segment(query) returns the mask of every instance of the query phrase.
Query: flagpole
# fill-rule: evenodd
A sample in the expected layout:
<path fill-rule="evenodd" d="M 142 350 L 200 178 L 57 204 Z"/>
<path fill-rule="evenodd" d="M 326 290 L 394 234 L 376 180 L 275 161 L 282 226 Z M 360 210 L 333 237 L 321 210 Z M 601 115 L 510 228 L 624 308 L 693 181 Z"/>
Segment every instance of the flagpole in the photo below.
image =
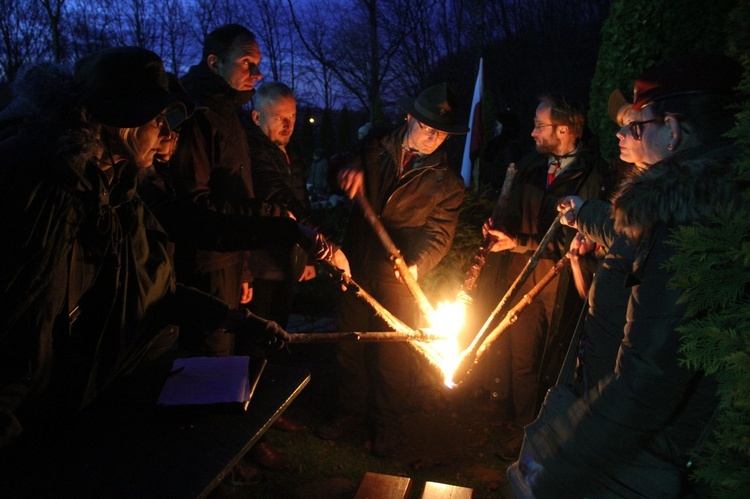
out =
<path fill-rule="evenodd" d="M 472 156 L 476 156 L 482 141 L 482 109 L 483 87 L 483 58 L 480 58 L 479 65 L 472 102 L 469 121 L 470 125 L 470 131 L 467 135 L 465 145 L 462 164 L 461 175 L 467 188 L 471 185 L 472 177 Z"/>

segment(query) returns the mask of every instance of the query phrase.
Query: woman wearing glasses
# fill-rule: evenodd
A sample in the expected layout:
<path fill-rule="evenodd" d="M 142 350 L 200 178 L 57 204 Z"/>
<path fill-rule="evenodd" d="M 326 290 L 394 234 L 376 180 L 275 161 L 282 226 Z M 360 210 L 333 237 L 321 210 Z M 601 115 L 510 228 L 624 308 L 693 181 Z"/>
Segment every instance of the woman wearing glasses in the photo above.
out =
<path fill-rule="evenodd" d="M 562 206 L 573 206 L 573 216 L 566 219 L 588 235 L 610 229 L 617 231 L 614 244 L 630 244 L 634 251 L 632 268 L 622 270 L 624 280 L 612 279 L 613 274 L 596 275 L 594 285 L 626 286 L 625 327 L 617 334 L 595 336 L 598 345 L 592 345 L 586 329 L 584 349 L 584 368 L 597 385 L 576 402 L 574 409 L 546 426 L 557 430 L 556 437 L 542 428 L 534 439 L 530 436 L 518 463 L 508 471 L 514 485 L 538 497 L 705 497 L 708 493 L 689 481 L 691 454 L 701 447 L 716 408 L 716 380 L 685 365 L 681 359 L 681 334 L 676 330 L 684 321 L 687 306 L 679 301 L 684 290 L 672 286 L 674 269 L 667 265 L 675 251 L 669 240 L 676 229 L 706 222 L 741 202 L 732 164 L 740 152 L 724 135 L 734 124 L 733 104 L 742 69 L 737 62 L 722 55 L 699 54 L 680 57 L 656 66 L 636 80 L 633 109 L 641 113 L 640 119 L 630 123 L 631 137 L 641 145 L 643 163 L 652 166 L 621 186 L 612 206 L 613 224 L 592 225 L 592 210 L 597 206 L 568 199 Z M 598 348 L 610 351 L 609 366 L 604 355 L 592 365 L 590 353 Z"/>
<path fill-rule="evenodd" d="M 135 192 L 137 172 L 151 164 L 158 148 L 171 135 L 166 113 L 181 106 L 169 91 L 162 61 L 152 52 L 137 47 L 115 47 L 86 56 L 76 64 L 74 75 L 52 65 L 31 67 L 14 86 L 18 96 L 6 114 L 14 117 L 0 146 L 0 229 L 6 237 L 0 254 L 0 448 L 25 431 L 33 435 L 54 430 L 133 371 L 148 354 L 165 325 L 193 321 L 240 331 L 265 332 L 267 322 L 235 311 L 211 297 L 176 285 L 166 246 L 168 238 Z M 270 334 L 287 335 L 284 331 L 271 329 Z"/>

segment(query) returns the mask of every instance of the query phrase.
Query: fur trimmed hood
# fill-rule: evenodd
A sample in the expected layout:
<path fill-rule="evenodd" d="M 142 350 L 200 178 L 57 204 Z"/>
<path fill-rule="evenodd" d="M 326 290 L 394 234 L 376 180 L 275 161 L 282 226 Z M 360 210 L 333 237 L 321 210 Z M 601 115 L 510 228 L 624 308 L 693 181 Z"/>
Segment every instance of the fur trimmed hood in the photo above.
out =
<path fill-rule="evenodd" d="M 693 222 L 706 217 L 717 206 L 725 206 L 737 200 L 738 187 L 735 178 L 733 164 L 738 155 L 738 148 L 726 141 L 708 146 L 698 146 L 674 155 L 626 181 L 616 194 L 613 204 L 613 215 L 616 231 L 625 233 L 628 238 L 638 243 L 660 225 L 671 226 Z"/>

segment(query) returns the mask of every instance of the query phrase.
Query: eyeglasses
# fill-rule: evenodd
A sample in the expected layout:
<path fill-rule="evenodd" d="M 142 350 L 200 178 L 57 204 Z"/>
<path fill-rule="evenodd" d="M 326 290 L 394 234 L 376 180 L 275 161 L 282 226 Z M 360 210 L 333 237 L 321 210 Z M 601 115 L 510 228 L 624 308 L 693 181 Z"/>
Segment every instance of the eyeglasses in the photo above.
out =
<path fill-rule="evenodd" d="M 439 139 L 443 139 L 449 136 L 449 132 L 440 131 L 430 127 L 423 125 L 420 121 L 416 120 L 423 133 L 429 137 L 435 136 Z"/>
<path fill-rule="evenodd" d="M 166 113 L 163 113 L 154 118 L 155 125 L 157 129 L 161 132 L 165 133 L 165 135 L 171 135 L 171 129 Z"/>
<path fill-rule="evenodd" d="M 638 141 L 642 141 L 645 125 L 651 123 L 661 121 L 661 119 L 656 118 L 652 119 L 643 121 L 633 121 L 627 125 L 632 136 L 634 140 Z"/>
<path fill-rule="evenodd" d="M 558 125 L 552 124 L 538 124 L 536 122 L 533 128 L 535 130 L 540 130 L 545 127 L 554 127 Z"/>

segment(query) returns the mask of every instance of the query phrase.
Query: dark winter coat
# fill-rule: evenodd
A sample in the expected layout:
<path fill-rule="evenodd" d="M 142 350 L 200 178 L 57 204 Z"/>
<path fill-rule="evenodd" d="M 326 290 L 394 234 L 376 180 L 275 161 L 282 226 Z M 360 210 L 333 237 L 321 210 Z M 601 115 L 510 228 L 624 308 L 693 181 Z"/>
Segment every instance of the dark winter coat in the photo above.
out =
<path fill-rule="evenodd" d="M 139 178 L 138 191 L 140 196 L 154 214 L 173 242 L 193 246 L 199 249 L 223 252 L 262 249 L 273 251 L 288 252 L 297 244 L 307 244 L 293 219 L 285 217 L 251 216 L 233 213 L 229 214 L 220 213 L 177 196 L 172 183 L 172 170 L 169 163 L 155 161 L 153 167 Z"/>
<path fill-rule="evenodd" d="M 286 153 L 270 140 L 257 125 L 250 123 L 247 127 L 247 137 L 253 167 L 252 174 L 256 197 L 260 200 L 282 206 L 294 215 L 295 219 L 303 225 L 311 226 L 311 210 L 305 182 L 305 168 L 301 158 L 293 144 L 287 146 Z M 254 252 L 250 258 L 250 268 L 254 278 L 275 280 L 298 279 L 307 261 L 307 255 L 299 249 L 291 249 L 281 252 Z"/>
<path fill-rule="evenodd" d="M 416 265 L 420 279 L 433 269 L 448 251 L 452 243 L 459 212 L 464 195 L 463 181 L 449 168 L 443 147 L 439 148 L 399 179 L 399 165 L 401 158 L 401 148 L 406 130 L 405 124 L 383 137 L 372 133 L 364 139 L 360 149 L 353 158 L 354 164 L 363 169 L 365 178 L 365 195 L 397 247 L 401 252 L 407 265 Z M 348 258 L 354 278 L 360 275 L 380 278 L 393 279 L 393 266 L 383 245 L 359 208 L 355 206 L 350 218 L 342 248 Z"/>
<path fill-rule="evenodd" d="M 535 151 L 525 156 L 520 162 L 503 221 L 503 231 L 517 240 L 517 245 L 512 251 L 509 264 L 513 271 L 507 275 L 507 288 L 514 281 L 533 253 L 557 216 L 557 206 L 565 196 L 576 195 L 584 199 L 597 199 L 604 195 L 602 185 L 607 166 L 596 151 L 587 148 L 581 144 L 574 160 L 561 171 L 550 186 L 545 190 L 549 156 Z M 540 373 L 541 394 L 554 383 L 582 305 L 574 284 L 570 270 L 566 268 L 539 293 L 537 300 L 545 304 L 547 316 L 547 324 L 545 352 Z M 567 252 L 576 231 L 563 225 L 557 232 L 553 242 L 541 253 L 541 257 L 531 275 L 515 294 L 518 300 L 541 280 Z M 498 289 L 495 302 L 499 302 L 506 289 Z"/>
<path fill-rule="evenodd" d="M 588 308 L 583 327 L 582 341 L 579 350 L 579 370 L 580 380 L 579 393 L 589 396 L 589 390 L 598 390 L 598 382 L 614 373 L 615 361 L 623 336 L 630 291 L 628 279 L 632 272 L 636 249 L 634 244 L 614 230 L 614 222 L 611 218 L 611 203 L 603 200 L 588 200 L 582 207 L 577 217 L 579 231 L 607 250 L 598 267 L 588 295 Z"/>
<path fill-rule="evenodd" d="M 239 119 L 240 106 L 248 102 L 253 92 L 237 92 L 222 77 L 210 71 L 204 63 L 191 67 L 181 81 L 190 98 L 198 105 L 208 109 L 204 112 L 197 112 L 182 125 L 178 147 L 171 162 L 174 186 L 179 196 L 219 213 L 260 214 L 258 204 L 252 200 L 254 193 L 250 167 L 250 157 L 244 130 Z M 209 272 L 237 265 L 247 259 L 247 254 L 242 252 L 218 252 L 197 250 L 185 244 L 178 247 L 181 262 L 185 262 L 186 272 Z"/>
<path fill-rule="evenodd" d="M 737 153 L 731 145 L 718 144 L 692 148 L 676 154 L 626 183 L 614 199 L 614 218 L 617 231 L 625 234 L 636 247 L 632 273 L 628 278 L 630 289 L 625 328 L 614 368 L 614 375 L 603 382 L 599 394 L 588 402 L 580 401 L 570 416 L 571 431 L 558 434 L 557 442 L 542 461 L 543 471 L 533 489 L 541 497 L 590 496 L 610 478 L 624 483 L 628 490 L 641 490 L 651 494 L 662 493 L 661 497 L 682 497 L 685 491 L 680 488 L 687 475 L 685 467 L 687 451 L 698 442 L 717 405 L 714 379 L 683 365 L 679 354 L 680 336 L 676 329 L 683 321 L 685 306 L 678 303 L 681 291 L 668 285 L 673 274 L 664 266 L 675 251 L 668 243 L 671 229 L 706 221 L 717 206 L 727 207 L 739 201 L 732 172 L 732 163 Z M 625 479 L 622 475 L 631 461 L 642 461 L 648 458 L 662 464 L 637 468 L 639 472 Z M 675 466 L 677 477 L 674 482 L 654 481 L 654 476 L 668 466 Z"/>
<path fill-rule="evenodd" d="M 286 153 L 270 140 L 257 125 L 249 124 L 247 130 L 247 135 L 252 163 L 252 176 L 256 197 L 267 202 L 285 206 L 287 210 L 293 214 L 297 221 L 306 225 L 310 225 L 311 209 L 306 186 L 305 164 L 293 142 L 286 147 Z"/>
<path fill-rule="evenodd" d="M 62 416 L 69 415 L 91 402 L 98 394 L 139 364 L 165 325 L 196 321 L 215 327 L 222 323 L 229 309 L 226 304 L 176 285 L 166 247 L 168 238 L 135 192 L 135 167 L 122 162 L 114 166 L 114 179 L 109 182 L 94 162 L 103 147 L 98 138 L 98 126 L 81 121 L 81 112 L 70 112 L 66 91 L 70 77 L 35 75 L 45 82 L 24 85 L 32 105 L 20 127 L 10 131 L 0 146 L 0 228 L 6 239 L 0 247 L 0 446 L 16 436 L 23 426 L 61 422 Z"/>

